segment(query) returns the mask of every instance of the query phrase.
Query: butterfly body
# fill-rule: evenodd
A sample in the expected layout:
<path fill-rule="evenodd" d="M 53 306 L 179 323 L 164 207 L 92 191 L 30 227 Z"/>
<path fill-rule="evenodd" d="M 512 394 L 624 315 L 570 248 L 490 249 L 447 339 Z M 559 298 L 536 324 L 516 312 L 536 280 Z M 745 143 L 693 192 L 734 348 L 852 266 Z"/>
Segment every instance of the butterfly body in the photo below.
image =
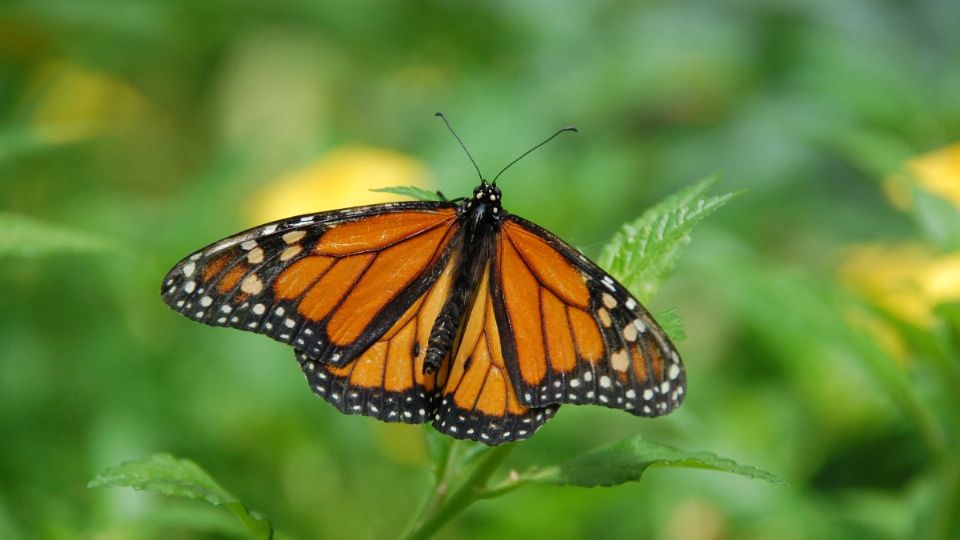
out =
<path fill-rule="evenodd" d="M 368 415 L 385 421 L 415 423 L 430 421 L 442 433 L 492 444 L 527 438 L 549 419 L 562 403 L 595 404 L 625 410 L 639 416 L 660 416 L 678 407 L 685 393 L 685 379 L 677 350 L 645 309 L 621 285 L 577 251 L 547 231 L 503 210 L 500 188 L 483 180 L 470 197 L 456 201 L 392 203 L 294 217 L 260 226 L 215 243 L 180 261 L 166 276 L 161 294 L 169 306 L 197 321 L 262 333 L 293 347 L 312 390 L 345 413 Z"/>
<path fill-rule="evenodd" d="M 455 337 L 460 329 L 469 304 L 475 299 L 473 295 L 482 276 L 484 262 L 490 258 L 491 239 L 499 232 L 499 224 L 503 214 L 500 189 L 485 182 L 475 188 L 473 197 L 464 199 L 458 203 L 457 212 L 463 223 L 461 258 L 458 263 L 454 285 L 448 298 L 435 322 L 430 335 L 427 353 L 423 368 L 426 374 L 438 371 L 443 358 L 454 344 Z"/>

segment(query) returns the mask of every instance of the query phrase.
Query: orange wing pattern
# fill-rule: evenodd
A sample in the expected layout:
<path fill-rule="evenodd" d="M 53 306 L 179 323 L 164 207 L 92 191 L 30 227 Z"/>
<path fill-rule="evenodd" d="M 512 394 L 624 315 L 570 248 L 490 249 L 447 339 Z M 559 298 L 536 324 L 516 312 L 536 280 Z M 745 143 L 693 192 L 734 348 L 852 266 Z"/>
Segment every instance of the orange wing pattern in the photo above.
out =
<path fill-rule="evenodd" d="M 346 414 L 364 414 L 387 422 L 432 423 L 439 432 L 492 445 L 527 438 L 552 417 L 562 403 L 597 404 L 645 416 L 660 416 L 680 406 L 685 394 L 685 374 L 676 349 L 647 311 L 614 279 L 551 233 L 518 217 L 501 212 L 499 188 L 483 181 L 472 197 L 453 202 L 412 202 L 370 206 L 290 218 L 258 227 L 217 242 L 180 261 L 165 277 L 161 293 L 168 306 L 197 321 L 262 333 L 293 347 L 312 390 Z"/>
<path fill-rule="evenodd" d="M 409 202 L 364 207 L 291 218 L 252 229 L 216 243 L 180 261 L 164 279 L 163 297 L 169 306 L 195 320 L 217 326 L 228 326 L 269 335 L 333 366 L 343 366 L 385 335 L 438 278 L 452 250 L 451 240 L 458 229 L 455 206 L 447 203 Z"/>
<path fill-rule="evenodd" d="M 533 408 L 521 404 L 518 400 L 505 363 L 501 345 L 501 335 L 495 315 L 489 286 L 490 268 L 488 263 L 480 282 L 478 291 L 464 323 L 459 345 L 455 350 L 448 376 L 442 378 L 441 398 L 433 423 L 436 429 L 457 438 L 467 438 L 493 445 L 529 437 L 555 413 L 557 405 Z"/>
<path fill-rule="evenodd" d="M 496 254 L 493 305 L 502 334 L 503 356 L 520 403 L 531 408 L 562 403 L 595 404 L 622 409 L 641 416 L 660 416 L 680 406 L 685 390 L 685 376 L 678 354 L 669 339 L 645 309 L 616 281 L 557 237 L 537 226 L 511 215 L 503 224 Z"/>
<path fill-rule="evenodd" d="M 448 362 L 444 361 L 439 372 L 424 374 L 423 367 L 427 341 L 434 322 L 451 291 L 457 257 L 452 256 L 437 281 L 393 325 L 384 335 L 357 358 L 338 368 L 324 363 L 299 350 L 296 355 L 312 389 L 342 412 L 349 414 L 362 414 L 390 422 L 422 423 L 428 420 L 433 412 L 435 403 L 436 378 L 445 376 Z"/>

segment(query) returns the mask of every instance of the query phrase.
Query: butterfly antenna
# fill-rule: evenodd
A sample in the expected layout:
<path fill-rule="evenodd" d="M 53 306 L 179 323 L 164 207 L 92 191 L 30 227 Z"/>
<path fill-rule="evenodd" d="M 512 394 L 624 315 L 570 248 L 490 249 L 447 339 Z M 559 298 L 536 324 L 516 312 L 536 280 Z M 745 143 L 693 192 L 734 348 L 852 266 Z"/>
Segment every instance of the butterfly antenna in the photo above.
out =
<path fill-rule="evenodd" d="M 435 115 L 441 118 L 464 150 L 476 170 L 482 183 L 484 181 L 483 176 L 477 164 L 464 143 L 455 131 L 446 116 L 441 112 L 436 112 Z"/>
<path fill-rule="evenodd" d="M 567 132 L 578 132 L 577 128 L 573 126 L 569 126 L 562 128 L 545 140 L 528 150 L 504 167 L 494 178 L 492 184 L 496 184 L 497 179 L 508 169 L 523 158 L 535 150 L 546 144 L 562 133 Z"/>

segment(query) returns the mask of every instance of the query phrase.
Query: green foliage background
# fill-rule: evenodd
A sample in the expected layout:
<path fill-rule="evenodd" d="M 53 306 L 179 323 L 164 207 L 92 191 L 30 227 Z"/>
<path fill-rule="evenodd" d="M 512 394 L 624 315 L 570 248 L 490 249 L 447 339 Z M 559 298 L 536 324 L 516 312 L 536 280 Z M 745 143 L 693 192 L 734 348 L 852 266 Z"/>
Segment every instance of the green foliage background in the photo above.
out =
<path fill-rule="evenodd" d="M 675 307 L 688 337 L 681 344 L 689 380 L 688 400 L 675 415 L 651 421 L 595 407 L 569 407 L 509 457 L 508 469 L 563 462 L 592 447 L 638 435 L 685 449 L 714 452 L 784 476 L 787 487 L 704 471 L 654 470 L 639 482 L 601 489 L 536 485 L 476 505 L 440 533 L 445 538 L 960 538 L 960 346 L 958 299 L 941 301 L 927 326 L 855 292 L 838 276 L 852 246 L 909 241 L 946 256 L 959 246 L 957 207 L 917 190 L 911 210 L 899 210 L 885 197 L 880 184 L 906 160 L 960 140 L 960 5 L 950 0 L 541 2 L 347 1 L 6 0 L 0 14 L 0 538 L 230 538 L 244 533 L 228 513 L 202 504 L 124 490 L 87 489 L 87 481 L 111 465 L 165 451 L 190 458 L 291 538 L 392 537 L 407 525 L 430 485 L 423 431 L 340 414 L 309 393 L 290 351 L 259 336 L 204 327 L 168 311 L 158 297 L 160 279 L 173 262 L 199 246 L 248 226 L 242 210 L 263 187 L 345 143 L 370 144 L 413 155 L 430 169 L 432 186 L 451 196 L 466 194 L 476 181 L 472 169 L 433 112 L 446 111 L 488 174 L 561 125 L 576 124 L 581 134 L 560 139 L 514 167 L 502 180 L 506 209 L 539 223 L 596 257 L 621 225 L 694 180 L 721 171 L 720 192 L 749 190 L 699 224 L 675 274 L 649 303 L 655 314 Z M 110 101 L 84 94 L 77 70 L 111 81 Z M 867 314 L 884 324 L 881 335 L 852 323 L 851 313 Z"/>

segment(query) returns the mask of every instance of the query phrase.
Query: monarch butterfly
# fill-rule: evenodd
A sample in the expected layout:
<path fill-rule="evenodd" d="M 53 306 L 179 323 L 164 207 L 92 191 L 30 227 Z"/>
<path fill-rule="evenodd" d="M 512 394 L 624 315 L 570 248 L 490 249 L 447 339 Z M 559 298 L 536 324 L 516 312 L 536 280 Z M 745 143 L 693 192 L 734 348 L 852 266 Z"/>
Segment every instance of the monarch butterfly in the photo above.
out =
<path fill-rule="evenodd" d="M 477 169 L 481 181 L 470 197 L 454 200 L 387 203 L 291 217 L 253 228 L 211 244 L 178 262 L 164 279 L 161 294 L 168 306 L 196 321 L 261 333 L 292 347 L 312 390 L 344 413 L 365 415 L 389 422 L 423 423 L 429 421 L 443 434 L 493 445 L 528 438 L 555 414 L 560 404 L 597 404 L 648 417 L 665 415 L 679 406 L 685 394 L 685 373 L 674 345 L 645 308 L 615 279 L 551 232 L 504 210 L 496 180 L 511 165 L 569 128 L 562 129 L 509 164 L 489 183 Z M 443 115 L 438 112 L 459 142 L 463 144 Z"/>

